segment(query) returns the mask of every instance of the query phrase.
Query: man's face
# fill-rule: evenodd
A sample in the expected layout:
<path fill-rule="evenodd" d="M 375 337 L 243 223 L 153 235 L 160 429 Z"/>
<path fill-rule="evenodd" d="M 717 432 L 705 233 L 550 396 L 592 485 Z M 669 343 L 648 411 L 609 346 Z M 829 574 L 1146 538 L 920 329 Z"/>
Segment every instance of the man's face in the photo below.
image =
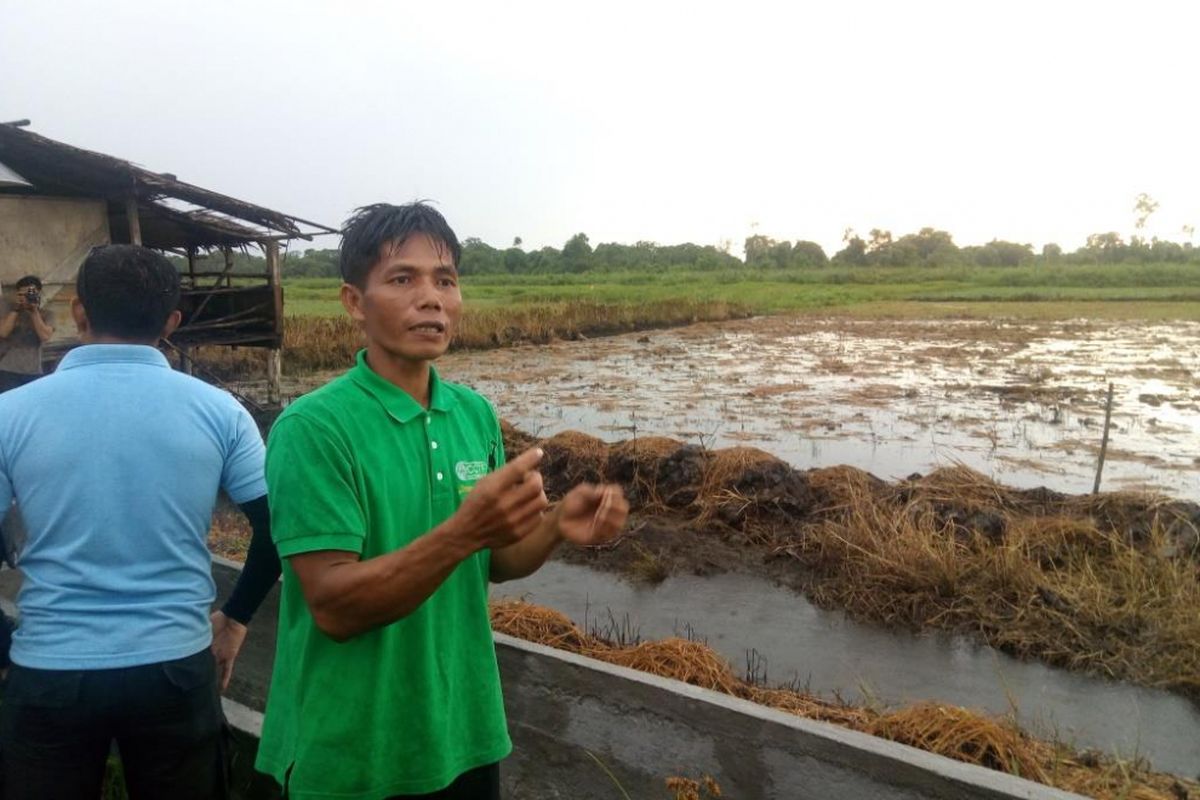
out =
<path fill-rule="evenodd" d="M 37 305 L 40 300 L 40 291 L 35 284 L 24 284 L 14 288 L 14 301 L 20 305 L 33 306 Z"/>
<path fill-rule="evenodd" d="M 390 355 L 411 361 L 431 361 L 441 356 L 447 349 L 461 317 L 462 303 L 457 272 L 447 248 L 422 233 L 410 237 L 399 247 L 385 245 L 381 250 L 381 256 L 368 275 L 364 290 L 349 286 L 343 290 L 343 301 L 351 315 L 362 324 L 368 338 Z"/>

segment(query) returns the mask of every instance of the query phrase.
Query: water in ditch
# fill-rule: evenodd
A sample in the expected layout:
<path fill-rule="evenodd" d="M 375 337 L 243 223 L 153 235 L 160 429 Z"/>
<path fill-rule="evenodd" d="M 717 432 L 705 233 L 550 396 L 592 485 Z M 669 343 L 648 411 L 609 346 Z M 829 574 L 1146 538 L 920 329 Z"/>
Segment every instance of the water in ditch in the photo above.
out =
<path fill-rule="evenodd" d="M 647 640 L 690 633 L 717 649 L 740 671 L 747 667 L 747 652 L 754 651 L 753 668 L 770 683 L 798 681 L 817 695 L 896 706 L 931 699 L 999 713 L 1015 710 L 1021 725 L 1034 733 L 1123 757 L 1144 756 L 1155 768 L 1191 778 L 1200 773 L 1200 707 L 1171 693 L 1095 678 L 1013 658 L 990 648 L 945 635 L 918 635 L 856 623 L 840 613 L 818 609 L 793 592 L 750 575 L 730 573 L 700 577 L 680 574 L 654 586 L 635 584 L 583 567 L 552 561 L 531 577 L 492 588 L 494 597 L 518 597 L 559 610 L 581 624 L 629 626 Z"/>

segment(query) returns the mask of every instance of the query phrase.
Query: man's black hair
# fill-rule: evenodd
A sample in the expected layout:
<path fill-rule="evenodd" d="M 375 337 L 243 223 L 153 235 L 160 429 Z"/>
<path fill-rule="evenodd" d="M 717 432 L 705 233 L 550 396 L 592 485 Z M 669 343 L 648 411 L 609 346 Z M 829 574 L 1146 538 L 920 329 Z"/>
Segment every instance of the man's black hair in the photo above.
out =
<path fill-rule="evenodd" d="M 19 289 L 23 287 L 32 285 L 40 292 L 44 288 L 41 279 L 35 275 L 27 275 L 20 278 L 16 283 L 14 288 Z"/>
<path fill-rule="evenodd" d="M 400 247 L 412 235 L 427 235 L 438 246 L 445 246 L 456 269 L 461 258 L 461 246 L 456 235 L 441 213 L 422 200 L 403 205 L 379 203 L 357 208 L 343 226 L 339 266 L 342 278 L 347 283 L 363 288 L 371 268 L 380 260 L 383 246 Z"/>
<path fill-rule="evenodd" d="M 177 309 L 180 296 L 180 276 L 175 267 L 161 254 L 144 247 L 133 245 L 108 245 L 92 249 L 79 271 L 76 282 L 76 290 L 93 332 L 131 341 L 144 342 L 157 340 L 172 312 Z"/>

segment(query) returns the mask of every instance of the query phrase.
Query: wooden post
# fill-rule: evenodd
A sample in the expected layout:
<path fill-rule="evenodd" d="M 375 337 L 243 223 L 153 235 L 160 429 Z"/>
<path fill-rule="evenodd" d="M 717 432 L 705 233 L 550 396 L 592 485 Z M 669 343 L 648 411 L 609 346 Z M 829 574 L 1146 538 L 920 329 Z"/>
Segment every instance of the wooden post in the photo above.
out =
<path fill-rule="evenodd" d="M 229 246 L 224 246 L 222 249 L 224 257 L 225 269 L 224 275 L 226 288 L 232 285 L 233 257 L 232 248 Z"/>
<path fill-rule="evenodd" d="M 273 348 L 268 353 L 267 376 L 267 399 L 269 405 L 277 405 L 281 403 L 282 352 L 279 348 Z"/>
<path fill-rule="evenodd" d="M 130 195 L 126 197 L 125 206 L 125 210 L 129 231 L 129 235 L 130 243 L 136 245 L 142 245 L 142 239 L 138 206 L 138 201 L 136 195 Z"/>
<path fill-rule="evenodd" d="M 279 247 L 278 241 L 270 240 L 263 243 L 267 266 L 267 280 L 273 291 L 273 302 L 272 307 L 276 340 L 280 344 L 269 351 L 267 369 L 268 404 L 277 404 L 281 402 L 281 390 L 282 356 L 281 349 L 284 332 L 283 304 Z"/>
<path fill-rule="evenodd" d="M 1114 386 L 1111 381 L 1108 386 L 1106 406 L 1105 420 L 1097 469 L 1093 490 L 1093 494 L 1097 494 L 1100 489 L 1102 472 L 1105 460 L 1109 437 Z"/>
<path fill-rule="evenodd" d="M 187 262 L 188 274 L 192 289 L 195 288 L 195 271 L 196 249 L 193 245 L 187 248 Z"/>

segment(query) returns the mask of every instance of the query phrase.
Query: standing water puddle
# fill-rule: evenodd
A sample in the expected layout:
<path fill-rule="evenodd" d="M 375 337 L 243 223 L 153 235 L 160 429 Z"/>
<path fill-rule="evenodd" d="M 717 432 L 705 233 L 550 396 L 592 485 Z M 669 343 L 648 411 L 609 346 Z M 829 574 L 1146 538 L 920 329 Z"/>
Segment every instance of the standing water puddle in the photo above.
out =
<path fill-rule="evenodd" d="M 1200 772 L 1200 708 L 1170 693 L 1094 678 L 1015 659 L 993 649 L 943 635 L 917 635 L 855 623 L 840 613 L 820 610 L 795 593 L 752 576 L 730 573 L 708 576 L 675 576 L 654 587 L 633 585 L 585 567 L 551 561 L 531 577 L 492 588 L 494 597 L 518 597 L 557 609 L 581 625 L 604 628 L 611 622 L 628 624 L 647 640 L 692 632 L 725 656 L 739 672 L 746 668 L 748 651 L 757 652 L 769 684 L 797 680 L 817 695 L 861 702 L 873 699 L 891 707 L 931 699 L 1004 714 L 1015 706 L 1021 726 L 1032 732 L 1124 757 L 1141 755 L 1161 770 L 1192 778 Z"/>

